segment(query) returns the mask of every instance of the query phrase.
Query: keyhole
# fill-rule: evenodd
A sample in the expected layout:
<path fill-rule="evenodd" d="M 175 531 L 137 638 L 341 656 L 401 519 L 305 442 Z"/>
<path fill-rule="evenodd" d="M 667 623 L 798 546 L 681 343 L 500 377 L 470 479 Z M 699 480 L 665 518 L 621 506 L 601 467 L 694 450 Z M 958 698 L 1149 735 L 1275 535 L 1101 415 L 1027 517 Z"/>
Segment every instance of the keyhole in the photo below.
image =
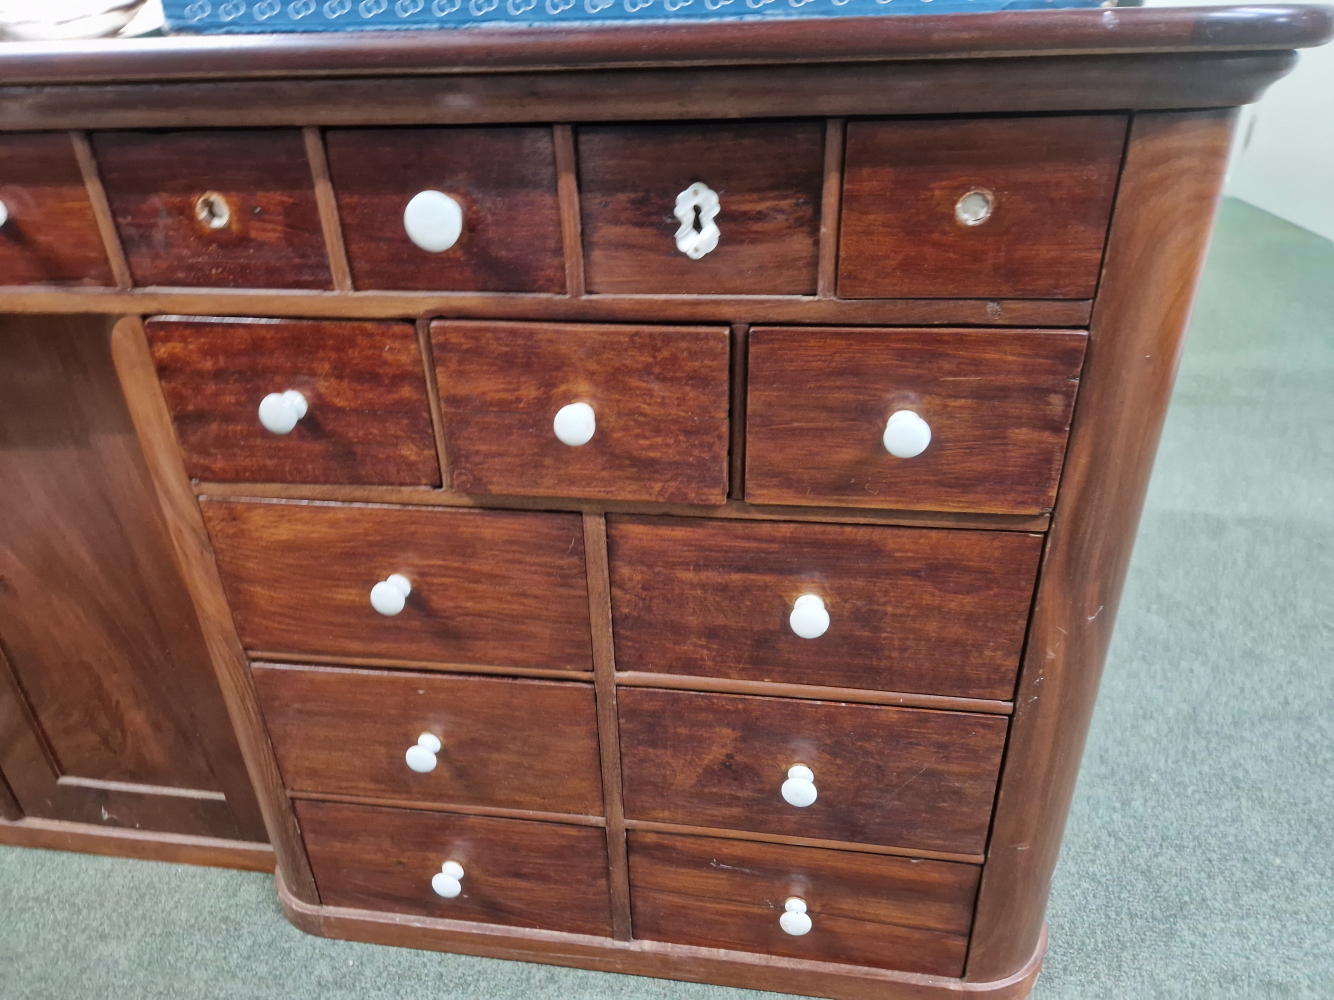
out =
<path fill-rule="evenodd" d="M 195 212 L 197 219 L 205 224 L 208 228 L 215 229 L 225 228 L 230 221 L 231 211 L 226 199 L 220 194 L 216 192 L 206 192 L 195 202 Z"/>
<path fill-rule="evenodd" d="M 693 209 L 693 229 L 697 234 L 703 231 L 701 206 L 695 205 Z"/>

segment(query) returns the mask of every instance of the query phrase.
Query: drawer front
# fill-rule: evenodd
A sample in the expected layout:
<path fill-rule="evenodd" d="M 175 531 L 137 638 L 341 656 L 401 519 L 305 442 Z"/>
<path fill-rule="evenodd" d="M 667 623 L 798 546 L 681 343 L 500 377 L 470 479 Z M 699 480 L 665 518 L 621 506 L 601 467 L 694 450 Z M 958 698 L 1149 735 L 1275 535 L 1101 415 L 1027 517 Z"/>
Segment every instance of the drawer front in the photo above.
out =
<path fill-rule="evenodd" d="M 157 319 L 146 324 L 151 350 L 190 476 L 201 480 L 353 484 L 440 485 L 440 472 L 431 423 L 424 368 L 413 326 L 401 323 Z M 298 418 L 270 399 L 292 391 L 299 393 L 306 412 Z"/>
<path fill-rule="evenodd" d="M 617 667 L 625 670 L 1006 700 L 1011 699 L 1042 545 L 1041 536 L 1020 533 L 914 529 L 889 527 L 614 517 L 608 527 Z M 826 617 L 812 628 L 795 605 L 805 596 L 814 594 Z"/>
<path fill-rule="evenodd" d="M 497 128 L 381 129 L 331 130 L 326 135 L 327 152 L 354 283 L 362 288 L 564 293 L 565 273 L 552 132 L 549 128 Z"/>
<path fill-rule="evenodd" d="M 605 834 L 601 828 L 298 800 L 294 805 L 323 905 L 604 936 L 611 935 Z M 433 879 L 449 861 L 462 868 L 455 896 L 442 896 L 434 890 Z"/>
<path fill-rule="evenodd" d="M 851 506 L 1037 515 L 1053 507 L 1087 338 L 1082 331 L 1016 331 L 759 328 L 750 331 L 745 499 L 755 503 Z"/>
<path fill-rule="evenodd" d="M 1007 725 L 1005 717 L 927 710 L 623 687 L 619 699 L 626 816 L 631 819 L 920 850 L 975 855 L 983 853 Z M 803 808 L 788 803 L 783 791 L 791 768 L 800 764 L 812 770 L 817 799 Z"/>
<path fill-rule="evenodd" d="M 838 288 L 841 297 L 1092 298 L 1096 288 L 1127 126 L 1125 115 L 850 122 L 847 127 Z"/>
<path fill-rule="evenodd" d="M 954 977 L 962 973 L 981 868 L 964 864 L 723 839 L 630 831 L 628 836 L 632 913 L 636 938 Z M 807 914 L 809 927 L 804 934 L 789 934 L 780 923 L 788 905 Z M 800 931 L 805 922 L 798 920 L 788 925 Z"/>
<path fill-rule="evenodd" d="M 387 799 L 592 815 L 603 813 L 594 700 L 589 684 L 257 664 L 251 672 L 286 787 L 295 792 L 332 793 Z M 422 735 L 434 736 L 441 746 L 419 745 Z"/>
<path fill-rule="evenodd" d="M 70 136 L 66 133 L 0 135 L 0 265 L 0 285 L 57 284 L 109 285 L 114 284 L 102 241 Z"/>
<path fill-rule="evenodd" d="M 323 289 L 332 287 L 311 173 L 301 133 L 295 130 L 209 131 L 98 133 L 92 139 L 102 177 L 131 270 L 137 285 Z"/>
<path fill-rule="evenodd" d="M 592 127 L 577 130 L 587 290 L 608 293 L 729 294 L 812 294 L 816 288 L 824 145 L 824 123 L 711 124 Z M 700 236 L 684 236 L 689 253 L 678 246 L 683 223 Z M 717 230 L 716 246 L 705 231 L 710 222 Z"/>
<path fill-rule="evenodd" d="M 452 487 L 465 493 L 584 497 L 604 499 L 723 503 L 727 492 L 729 333 L 725 327 L 680 328 L 441 321 L 431 326 Z"/>
<path fill-rule="evenodd" d="M 201 507 L 242 644 L 252 652 L 347 657 L 376 662 L 391 660 L 591 671 L 591 643 L 581 521 L 578 515 L 517 512 L 358 507 L 318 504 L 203 500 Z M 397 614 L 383 615 L 371 605 L 370 591 L 396 573 L 408 579 L 411 589 Z"/>

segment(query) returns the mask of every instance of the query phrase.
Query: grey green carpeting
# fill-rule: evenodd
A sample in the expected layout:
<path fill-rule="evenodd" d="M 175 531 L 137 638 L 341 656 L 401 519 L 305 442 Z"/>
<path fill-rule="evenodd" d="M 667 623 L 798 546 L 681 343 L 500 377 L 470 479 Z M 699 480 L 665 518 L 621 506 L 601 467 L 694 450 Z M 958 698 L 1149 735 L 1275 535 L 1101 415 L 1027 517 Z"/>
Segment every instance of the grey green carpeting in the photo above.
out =
<path fill-rule="evenodd" d="M 1051 902 L 1052 946 L 1035 997 L 1041 1000 L 1269 1000 L 1328 1000 L 1334 993 L 1334 601 L 1334 245 L 1236 201 L 1223 207 L 1139 538 Z M 442 998 L 660 998 L 742 1000 L 757 993 L 321 940 L 302 935 L 281 918 L 268 876 L 0 847 L 0 997 L 51 1000 Z"/>

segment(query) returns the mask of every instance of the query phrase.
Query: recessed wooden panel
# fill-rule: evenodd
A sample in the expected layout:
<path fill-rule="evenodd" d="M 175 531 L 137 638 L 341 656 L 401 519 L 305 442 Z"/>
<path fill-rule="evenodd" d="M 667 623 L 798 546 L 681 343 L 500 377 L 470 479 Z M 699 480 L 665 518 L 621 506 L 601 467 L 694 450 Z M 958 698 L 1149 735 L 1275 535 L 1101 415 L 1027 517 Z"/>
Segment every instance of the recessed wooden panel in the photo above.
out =
<path fill-rule="evenodd" d="M 331 278 L 310 170 L 301 133 L 295 130 L 220 130 L 159 132 L 108 132 L 95 134 L 91 139 L 122 242 L 136 285 L 319 289 L 331 288 Z M 209 196 L 213 209 L 209 218 L 200 218 L 200 199 Z M 226 222 L 215 227 L 208 219 L 222 220 Z"/>
<path fill-rule="evenodd" d="M 551 128 L 512 127 L 506 128 L 373 129 L 331 130 L 324 136 L 353 279 L 358 288 L 564 293 L 565 272 Z M 422 190 L 441 191 L 462 207 L 463 229 L 457 243 L 443 252 L 427 252 L 411 242 L 404 229 L 404 208 Z"/>
<path fill-rule="evenodd" d="M 591 671 L 591 645 L 581 523 L 579 515 L 204 500 L 200 503 L 241 640 L 249 650 L 300 654 Z M 394 572 L 407 576 L 413 587 L 402 612 L 389 618 L 374 611 L 369 600 L 370 588 Z"/>
<path fill-rule="evenodd" d="M 440 473 L 430 416 L 425 374 L 414 327 L 405 323 L 157 319 L 144 324 L 189 475 L 199 480 L 228 481 L 418 485 L 439 485 Z M 288 434 L 275 434 L 262 427 L 257 407 L 267 394 L 295 389 L 307 399 L 308 411 Z"/>
<path fill-rule="evenodd" d="M 0 200 L 8 217 L 0 229 L 0 285 L 51 284 L 110 285 L 114 282 L 70 135 L 63 133 L 0 135 Z"/>
<path fill-rule="evenodd" d="M 706 521 L 702 519 L 613 517 L 608 522 L 617 665 L 620 670 L 705 676 L 1003 700 L 1012 696 L 1042 544 L 1042 536 L 1019 533 L 775 522 Z M 809 592 L 821 597 L 830 616 L 829 630 L 815 639 L 800 638 L 788 624 L 795 599 Z"/>
<path fill-rule="evenodd" d="M 823 161 L 824 127 L 823 122 L 780 122 L 776 123 L 704 123 L 580 128 L 577 132 L 582 219 L 589 292 L 716 294 L 812 294 L 816 287 Z M 721 233 L 716 248 L 695 261 L 677 249 L 675 235 L 681 223 L 674 214 L 678 194 L 700 181 L 719 195 L 719 213 L 714 221 Z"/>
<path fill-rule="evenodd" d="M 377 798 L 592 815 L 602 814 L 596 718 L 591 684 L 257 664 L 251 670 L 286 787 L 297 792 L 328 792 Z M 408 767 L 404 754 L 426 732 L 442 741 L 435 769 L 421 774 Z"/>
<path fill-rule="evenodd" d="M 626 816 L 630 819 L 941 852 L 977 854 L 983 853 L 1007 725 L 1006 718 L 954 712 L 624 687 L 618 692 Z M 787 805 L 780 792 L 790 767 L 799 763 L 812 769 L 819 798 L 805 809 Z"/>
<path fill-rule="evenodd" d="M 981 868 L 972 865 L 724 839 L 631 831 L 628 836 L 633 920 L 637 938 L 955 977 L 961 976 Z M 804 899 L 812 925 L 808 934 L 793 937 L 782 930 L 779 921 L 787 897 Z"/>
<path fill-rule="evenodd" d="M 1087 337 L 1082 331 L 753 328 L 750 332 L 745 499 L 754 503 L 833 505 L 989 513 L 1034 514 L 1049 511 L 1054 503 Z M 895 458 L 882 443 L 889 415 L 904 408 L 913 411 L 930 426 L 930 445 L 914 458 Z"/>
<path fill-rule="evenodd" d="M 465 493 L 558 496 L 722 504 L 727 494 L 729 335 L 727 327 L 656 327 L 476 322 L 436 322 L 432 332 L 452 487 Z M 596 432 L 586 444 L 571 447 L 556 438 L 552 421 L 562 406 L 582 402 L 594 407 Z"/>
<path fill-rule="evenodd" d="M 422 916 L 610 936 L 610 919 L 605 832 L 600 828 L 308 801 L 294 803 L 323 905 L 398 912 Z M 462 892 L 454 898 L 442 898 L 431 889 L 431 878 L 448 859 L 463 865 Z"/>
<path fill-rule="evenodd" d="M 901 297 L 1090 298 L 1095 292 L 1127 127 L 1125 115 L 1070 116 L 850 122 L 847 126 L 838 294 L 848 298 Z M 976 191 L 991 201 L 990 215 L 970 225 L 955 214 L 961 198 Z"/>

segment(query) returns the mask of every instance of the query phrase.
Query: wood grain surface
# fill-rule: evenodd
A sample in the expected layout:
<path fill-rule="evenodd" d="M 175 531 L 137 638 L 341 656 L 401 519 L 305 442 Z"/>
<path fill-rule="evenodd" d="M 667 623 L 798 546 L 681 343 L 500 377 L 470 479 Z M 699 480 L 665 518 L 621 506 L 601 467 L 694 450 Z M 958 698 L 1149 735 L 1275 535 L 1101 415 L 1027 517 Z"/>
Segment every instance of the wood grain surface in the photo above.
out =
<path fill-rule="evenodd" d="M 414 509 L 204 500 L 201 505 L 238 630 L 247 649 L 283 651 L 317 657 L 321 652 L 350 657 L 394 657 L 410 661 L 483 664 L 591 671 L 591 650 L 581 523 L 578 515 L 517 512 Z M 402 613 L 383 617 L 369 605 L 370 588 L 394 572 L 408 576 L 413 588 Z"/>
<path fill-rule="evenodd" d="M 299 800 L 295 805 L 324 905 L 387 910 L 400 913 L 610 936 L 604 832 L 597 828 Z M 451 899 L 437 896 L 430 881 L 448 859 L 463 865 L 462 894 Z"/>
<path fill-rule="evenodd" d="M 301 132 L 296 130 L 244 131 L 98 132 L 91 139 L 128 261 L 137 285 L 325 289 L 333 287 L 310 169 Z M 196 215 L 196 202 L 208 192 L 220 195 L 229 208 L 228 224 L 214 229 Z"/>
<path fill-rule="evenodd" d="M 638 938 L 894 969 L 943 976 L 959 976 L 962 972 L 980 869 L 970 865 L 780 845 L 630 831 L 630 863 L 634 921 Z M 803 898 L 813 925 L 810 933 L 794 937 L 781 930 L 779 920 L 787 897 Z"/>
<path fill-rule="evenodd" d="M 727 494 L 729 337 L 726 327 L 642 327 L 437 321 L 432 326 L 432 338 L 452 488 L 468 494 L 516 494 L 722 504 Z M 562 405 L 587 402 L 597 414 L 595 436 L 583 446 L 568 446 L 557 440 L 551 422 Z"/>
<path fill-rule="evenodd" d="M 824 128 L 821 122 L 761 123 L 713 123 L 640 126 L 583 127 L 577 130 L 583 231 L 589 292 L 681 292 L 697 294 L 810 294 L 815 293 L 824 159 Z M 716 249 L 694 261 L 677 249 L 674 235 L 681 224 L 674 214 L 677 195 L 695 182 L 703 182 L 720 195 L 720 210 L 715 222 L 722 233 Z"/>
<path fill-rule="evenodd" d="M 603 813 L 593 689 L 585 684 L 395 672 L 254 664 L 252 668 L 259 699 L 286 786 L 293 791 L 338 793 L 392 799 L 598 815 Z M 408 767 L 403 755 L 426 732 L 442 741 L 435 769 L 421 774 Z"/>
<path fill-rule="evenodd" d="M 927 710 L 623 687 L 619 694 L 626 816 L 631 819 L 782 834 L 828 840 L 973 854 L 984 851 L 1008 720 L 1003 717 Z M 790 767 L 800 763 L 813 770 L 819 799 L 806 809 L 789 806 L 779 793 Z"/>
<path fill-rule="evenodd" d="M 149 320 L 145 326 L 189 474 L 198 480 L 407 485 L 439 485 L 441 480 L 430 416 L 424 370 L 413 326 L 402 323 L 267 321 L 168 318 Z M 299 390 L 307 400 L 308 412 L 287 435 L 272 434 L 258 421 L 258 406 L 267 394 Z"/>
<path fill-rule="evenodd" d="M 0 200 L 7 212 L 7 219 L 0 229 L 0 285 L 46 284 L 114 285 L 113 279 L 72 141 L 66 133 L 0 135 Z"/>
<path fill-rule="evenodd" d="M 552 133 L 548 127 L 385 129 L 330 130 L 324 137 L 354 282 L 357 288 L 460 290 L 557 293 L 565 291 L 565 270 Z M 440 253 L 424 251 L 411 242 L 403 228 L 404 208 L 422 190 L 438 190 L 457 200 L 463 209 L 463 232 L 455 245 Z"/>
<path fill-rule="evenodd" d="M 753 503 L 820 504 L 1027 514 L 1047 512 L 1054 501 L 1083 358 L 1085 335 L 1079 331 L 1019 331 L 755 328 L 750 333 L 746 498 Z M 929 447 L 915 458 L 899 459 L 886 452 L 882 438 L 888 417 L 902 408 L 915 412 L 932 428 Z"/>
<path fill-rule="evenodd" d="M 929 530 L 853 525 L 736 522 L 617 516 L 609 524 L 617 663 L 620 670 L 1007 700 L 1012 697 L 1042 543 L 1039 535 L 1004 532 Z M 827 633 L 813 640 L 796 636 L 788 621 L 795 599 L 808 592 L 821 596 L 832 621 Z"/>

